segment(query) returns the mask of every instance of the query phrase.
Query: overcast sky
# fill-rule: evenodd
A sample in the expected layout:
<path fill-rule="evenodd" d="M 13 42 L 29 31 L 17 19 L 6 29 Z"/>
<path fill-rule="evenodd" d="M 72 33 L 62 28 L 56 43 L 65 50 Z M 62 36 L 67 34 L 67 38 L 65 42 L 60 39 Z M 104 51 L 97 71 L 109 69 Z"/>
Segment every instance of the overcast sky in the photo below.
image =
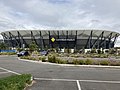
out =
<path fill-rule="evenodd" d="M 57 29 L 64 29 L 62 28 L 71 29 L 92 28 L 99 29 L 103 29 L 115 31 L 120 32 L 120 0 L 0 0 L 0 32 L 3 31 L 13 29 Z M 119 39 L 118 42 L 120 42 Z"/>

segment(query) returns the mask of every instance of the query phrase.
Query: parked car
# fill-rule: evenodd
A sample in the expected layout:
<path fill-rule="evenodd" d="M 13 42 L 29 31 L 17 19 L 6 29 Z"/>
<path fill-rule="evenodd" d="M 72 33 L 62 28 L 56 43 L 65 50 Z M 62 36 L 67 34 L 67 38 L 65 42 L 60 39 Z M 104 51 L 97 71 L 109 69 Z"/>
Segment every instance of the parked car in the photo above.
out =
<path fill-rule="evenodd" d="M 18 53 L 17 52 L 18 57 L 23 56 L 28 56 L 29 55 L 28 51 L 22 51 Z"/>
<path fill-rule="evenodd" d="M 40 51 L 40 54 L 43 55 L 47 56 L 48 52 L 49 51 Z"/>

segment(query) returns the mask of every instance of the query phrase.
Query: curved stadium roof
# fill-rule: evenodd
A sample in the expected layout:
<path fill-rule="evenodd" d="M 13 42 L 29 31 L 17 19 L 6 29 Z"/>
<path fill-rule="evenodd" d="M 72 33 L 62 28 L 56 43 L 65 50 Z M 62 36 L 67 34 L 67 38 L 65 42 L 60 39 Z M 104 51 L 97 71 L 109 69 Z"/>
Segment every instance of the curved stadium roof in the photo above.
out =
<path fill-rule="evenodd" d="M 45 37 L 49 36 L 49 31 L 50 33 L 50 35 L 57 35 L 58 33 L 58 31 L 59 31 L 59 35 L 68 35 L 66 34 L 71 35 L 76 35 L 76 31 L 77 31 L 77 36 L 80 37 L 89 37 L 91 33 L 92 30 L 92 37 L 97 37 L 101 35 L 101 33 L 105 33 L 103 35 L 103 37 L 108 37 L 111 33 L 111 38 L 113 38 L 117 35 L 118 37 L 120 34 L 118 33 L 113 31 L 103 30 L 95 30 L 89 29 L 85 30 L 84 28 L 84 30 L 11 30 L 3 32 L 1 32 L 1 35 L 5 35 L 4 34 L 8 37 L 10 37 L 10 34 L 12 34 L 12 36 L 17 37 L 18 36 L 18 32 L 19 32 L 21 36 L 26 37 L 30 37 L 31 36 L 31 32 L 35 37 L 39 37 L 40 35 L 40 31 L 41 33 L 41 34 L 44 38 Z"/>

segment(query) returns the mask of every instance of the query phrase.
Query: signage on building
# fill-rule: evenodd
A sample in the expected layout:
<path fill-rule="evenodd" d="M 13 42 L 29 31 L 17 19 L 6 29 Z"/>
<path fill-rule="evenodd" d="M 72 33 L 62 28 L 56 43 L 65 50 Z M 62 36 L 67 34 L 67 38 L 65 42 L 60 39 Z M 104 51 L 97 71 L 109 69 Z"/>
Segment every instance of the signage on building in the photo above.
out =
<path fill-rule="evenodd" d="M 56 41 L 75 41 L 75 39 L 56 39 Z"/>
<path fill-rule="evenodd" d="M 69 39 L 71 38 L 64 39 L 66 38 L 62 39 L 58 38 L 60 39 L 57 38 L 56 40 L 53 36 L 51 39 L 52 42 L 59 41 L 75 41 L 75 39 Z"/>

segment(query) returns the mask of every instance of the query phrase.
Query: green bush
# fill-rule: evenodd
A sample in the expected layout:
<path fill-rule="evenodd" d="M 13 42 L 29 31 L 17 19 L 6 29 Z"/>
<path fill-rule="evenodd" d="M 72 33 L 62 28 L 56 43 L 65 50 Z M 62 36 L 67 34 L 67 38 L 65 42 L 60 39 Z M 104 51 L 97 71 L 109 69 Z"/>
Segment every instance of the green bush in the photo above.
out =
<path fill-rule="evenodd" d="M 18 50 L 19 52 L 24 51 L 24 48 L 17 48 L 17 52 Z"/>
<path fill-rule="evenodd" d="M 30 84 L 31 82 L 31 75 L 29 74 L 23 74 L 21 75 L 15 75 L 4 78 L 1 78 L 0 81 L 0 90 L 23 90 L 26 86 L 26 84 Z"/>
<path fill-rule="evenodd" d="M 34 60 L 38 60 L 34 57 L 28 56 L 22 56 L 19 58 L 23 59 Z"/>
<path fill-rule="evenodd" d="M 56 63 L 56 56 L 54 55 L 49 55 L 48 58 L 48 62 Z"/>
<path fill-rule="evenodd" d="M 78 65 L 79 65 L 79 60 L 75 59 L 74 61 L 73 59 L 73 64 Z"/>
<path fill-rule="evenodd" d="M 91 60 L 87 59 L 86 61 L 85 59 L 85 65 L 89 65 L 93 64 L 93 60 Z"/>
<path fill-rule="evenodd" d="M 16 55 L 16 53 L 14 52 L 1 52 L 0 55 Z"/>
<path fill-rule="evenodd" d="M 22 56 L 19 58 L 24 59 L 29 59 L 29 57 L 27 56 Z"/>
<path fill-rule="evenodd" d="M 29 55 L 29 60 L 38 60 L 34 57 L 30 57 Z"/>
<path fill-rule="evenodd" d="M 100 65 L 109 65 L 109 61 L 107 60 L 102 60 L 101 62 L 100 60 Z"/>
<path fill-rule="evenodd" d="M 67 61 L 59 59 L 60 58 L 56 58 L 56 63 L 61 64 L 67 64 Z"/>
<path fill-rule="evenodd" d="M 62 59 L 56 57 L 56 55 L 49 55 L 48 58 L 48 62 L 61 64 L 66 64 L 68 62 L 64 60 L 60 60 Z"/>
<path fill-rule="evenodd" d="M 44 57 L 41 57 L 42 62 L 46 62 L 46 57 L 42 56 Z"/>
<path fill-rule="evenodd" d="M 79 64 L 81 65 L 85 64 L 85 60 L 79 60 Z"/>
<path fill-rule="evenodd" d="M 42 60 L 42 57 L 39 57 L 39 60 Z"/>

